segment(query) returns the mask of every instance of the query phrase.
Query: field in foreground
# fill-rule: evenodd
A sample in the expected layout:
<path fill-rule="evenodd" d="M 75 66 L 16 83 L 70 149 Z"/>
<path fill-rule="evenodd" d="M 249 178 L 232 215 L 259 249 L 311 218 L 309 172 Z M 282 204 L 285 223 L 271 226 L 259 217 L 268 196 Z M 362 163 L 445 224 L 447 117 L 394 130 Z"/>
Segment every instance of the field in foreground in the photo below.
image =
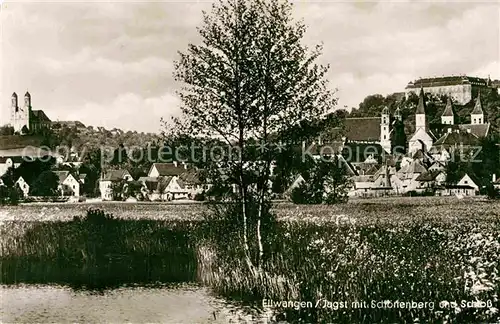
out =
<path fill-rule="evenodd" d="M 500 215 L 500 202 L 491 203 L 482 198 L 472 198 L 460 200 L 454 197 L 396 197 L 394 198 L 383 198 L 351 200 L 348 204 L 332 206 L 318 205 L 296 205 L 286 202 L 279 202 L 274 204 L 274 209 L 280 219 L 292 220 L 321 218 L 325 220 L 336 219 L 341 222 L 341 215 L 346 215 L 353 219 L 375 218 L 380 219 L 403 217 L 433 218 L 438 217 L 464 217 L 486 213 L 494 215 Z M 100 209 L 112 214 L 116 217 L 122 219 L 180 220 L 200 220 L 207 209 L 204 204 L 196 203 L 189 204 L 185 203 L 139 203 L 106 202 L 102 203 L 38 203 L 22 204 L 18 206 L 0 206 L 0 221 L 70 221 L 75 216 L 83 216 L 89 208 Z"/>
<path fill-rule="evenodd" d="M 23 227 L 27 222 L 9 222 L 8 227 L 2 227 L 2 251 L 14 257 L 14 262 L 2 262 L 3 274 L 16 273 L 17 277 L 34 278 L 33 269 L 40 269 L 40 278 L 71 281 L 74 276 L 83 281 L 94 278 L 106 281 L 118 278 L 117 273 L 123 273 L 123 280 L 185 280 L 191 277 L 230 299 L 243 300 L 263 308 L 273 308 L 278 316 L 292 322 L 372 323 L 376 322 L 467 323 L 499 321 L 500 261 L 500 202 L 428 198 L 358 200 L 340 206 L 297 206 L 284 203 L 273 206 L 280 220 L 266 247 L 266 261 L 259 276 L 250 276 L 234 251 L 231 233 L 212 242 L 197 231 L 197 222 L 178 221 L 199 219 L 205 209 L 203 205 L 184 205 L 118 204 L 102 206 L 122 219 L 96 228 L 81 222 L 70 221 L 78 206 L 20 206 L 1 210 L 28 220 L 36 219 L 39 210 L 44 208 L 44 215 L 51 215 L 51 208 L 58 208 L 56 220 L 68 220 L 64 222 L 28 224 L 31 230 L 13 238 L 13 226 Z M 53 267 L 62 260 L 65 266 L 71 259 L 75 266 L 68 275 L 62 267 Z M 147 269 L 147 273 L 119 272 L 124 265 L 133 270 Z M 88 206 L 76 211 L 83 214 Z M 152 219 L 134 220 L 145 216 Z"/>

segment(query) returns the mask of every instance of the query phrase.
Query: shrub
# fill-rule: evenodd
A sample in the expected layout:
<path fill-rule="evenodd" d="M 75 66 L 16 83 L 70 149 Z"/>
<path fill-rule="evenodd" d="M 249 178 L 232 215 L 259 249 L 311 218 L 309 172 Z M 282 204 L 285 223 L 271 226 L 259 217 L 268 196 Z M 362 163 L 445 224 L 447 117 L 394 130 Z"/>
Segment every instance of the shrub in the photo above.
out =
<path fill-rule="evenodd" d="M 317 188 L 317 186 L 309 185 L 305 180 L 297 187 L 292 190 L 290 198 L 293 203 L 298 204 L 318 204 L 322 203 L 323 197 L 323 191 Z"/>
<path fill-rule="evenodd" d="M 486 186 L 486 194 L 489 199 L 500 199 L 500 190 L 495 188 L 492 184 L 488 184 L 490 185 Z"/>
<path fill-rule="evenodd" d="M 9 187 L 4 185 L 0 185 L 0 205 L 16 205 L 19 203 L 20 197 L 18 192 L 15 187 Z"/>
<path fill-rule="evenodd" d="M 100 209 L 95 209 L 89 208 L 87 211 L 86 216 L 83 218 L 74 217 L 75 222 L 77 220 L 92 223 L 102 223 L 107 221 L 114 220 L 114 216 L 111 214 L 104 211 Z"/>
<path fill-rule="evenodd" d="M 201 193 L 199 193 L 195 194 L 193 200 L 196 201 L 204 201 L 205 199 L 205 193 L 203 192 Z"/>

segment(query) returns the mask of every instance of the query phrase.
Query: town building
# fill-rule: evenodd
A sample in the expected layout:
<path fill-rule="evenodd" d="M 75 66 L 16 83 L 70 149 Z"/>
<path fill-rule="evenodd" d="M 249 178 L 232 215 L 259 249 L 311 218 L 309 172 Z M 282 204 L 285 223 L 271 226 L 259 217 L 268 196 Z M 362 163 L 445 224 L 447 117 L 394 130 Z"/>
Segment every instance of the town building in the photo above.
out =
<path fill-rule="evenodd" d="M 83 183 L 80 180 L 80 175 L 75 175 L 69 171 L 54 171 L 52 172 L 58 176 L 58 190 L 61 194 L 61 196 L 71 196 L 80 197 L 81 193 L 81 188 Z"/>
<path fill-rule="evenodd" d="M 120 181 L 127 181 L 125 182 L 133 181 L 133 177 L 131 175 L 127 170 L 120 169 L 118 170 L 112 170 L 105 172 L 101 173 L 101 178 L 99 181 L 99 188 L 101 195 L 101 199 L 104 201 L 108 201 L 113 200 L 113 196 L 112 187 L 113 183 L 116 183 Z"/>
<path fill-rule="evenodd" d="M 460 197 L 467 196 L 475 196 L 479 191 L 478 180 L 473 180 L 472 176 L 468 174 L 464 174 L 464 176 L 455 184 L 444 185 L 436 190 L 436 194 L 442 196 L 456 196 Z"/>
<path fill-rule="evenodd" d="M 153 163 L 148 173 L 148 176 L 139 178 L 138 181 L 142 183 L 143 188 L 142 189 L 143 195 L 150 200 L 162 200 L 185 199 L 183 198 L 193 199 L 196 195 L 201 193 L 208 188 L 208 185 L 201 182 L 199 178 L 199 174 L 197 170 L 193 168 L 188 168 L 187 164 L 179 164 L 176 162 L 171 163 Z"/>
<path fill-rule="evenodd" d="M 30 188 L 30 184 L 28 183 L 29 181 L 24 179 L 21 175 L 16 181 L 14 185 L 18 187 L 22 192 L 24 197 L 28 197 L 29 196 Z"/>

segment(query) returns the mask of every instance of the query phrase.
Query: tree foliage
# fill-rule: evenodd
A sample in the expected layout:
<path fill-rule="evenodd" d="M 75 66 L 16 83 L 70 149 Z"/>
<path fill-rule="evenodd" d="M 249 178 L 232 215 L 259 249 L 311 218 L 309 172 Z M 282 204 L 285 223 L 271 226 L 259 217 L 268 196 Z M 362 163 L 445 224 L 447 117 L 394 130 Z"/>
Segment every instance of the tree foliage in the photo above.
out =
<path fill-rule="evenodd" d="M 231 0 L 214 3 L 211 13 L 204 13 L 203 24 L 199 31 L 202 41 L 199 45 L 190 44 L 186 52 L 181 52 L 175 67 L 175 78 L 184 84 L 179 94 L 182 101 L 182 117 L 172 120 L 178 129 L 185 130 L 200 138 L 215 137 L 224 143 L 226 149 L 216 161 L 206 161 L 204 167 L 212 182 L 236 185 L 237 190 L 228 194 L 228 198 L 233 200 L 239 208 L 241 245 L 248 265 L 252 269 L 255 262 L 260 266 L 263 255 L 263 220 L 267 211 L 266 206 L 270 193 L 270 167 L 278 152 L 270 145 L 285 141 L 289 130 L 302 124 L 316 122 L 337 103 L 325 78 L 328 67 L 315 64 L 321 53 L 321 45 L 311 50 L 300 43 L 307 28 L 300 22 L 295 22 L 292 16 L 292 5 L 286 1 Z M 251 248 L 257 249 L 255 260 L 251 260 Z M 250 242 L 251 233 L 255 233 L 256 241 Z M 264 142 L 264 147 L 256 148 Z"/>
<path fill-rule="evenodd" d="M 334 204 L 347 202 L 350 183 L 349 176 L 345 162 L 336 155 L 329 158 L 325 157 L 313 162 L 312 168 L 307 172 L 302 173 L 303 180 L 297 187 L 292 190 L 291 199 L 294 203 L 301 204 L 318 204 L 323 203 L 330 204 Z"/>
<path fill-rule="evenodd" d="M 59 184 L 59 177 L 53 172 L 49 170 L 42 172 L 36 179 L 32 184 L 30 190 L 30 194 L 33 196 L 55 196 L 59 194 L 57 189 Z"/>

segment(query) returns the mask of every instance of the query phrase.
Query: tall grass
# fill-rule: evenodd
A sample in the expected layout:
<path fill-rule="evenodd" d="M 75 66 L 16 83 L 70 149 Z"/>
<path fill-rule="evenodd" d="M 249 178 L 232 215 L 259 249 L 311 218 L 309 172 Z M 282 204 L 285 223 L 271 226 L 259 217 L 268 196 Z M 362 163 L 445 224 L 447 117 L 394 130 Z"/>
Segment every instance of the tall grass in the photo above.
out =
<path fill-rule="evenodd" d="M 112 216 L 99 211 L 90 211 L 85 218 L 76 218 L 68 222 L 5 222 L 1 228 L 0 248 L 2 253 L 1 257 L 2 283 L 31 282 L 47 283 L 56 282 L 74 285 L 108 286 L 126 283 L 139 283 L 160 281 L 167 282 L 182 282 L 195 280 L 197 269 L 194 233 L 195 222 L 114 219 Z"/>
<path fill-rule="evenodd" d="M 500 260 L 500 219 L 497 205 L 456 206 L 394 205 L 372 205 L 355 206 L 359 217 L 353 218 L 346 215 L 324 215 L 329 210 L 322 206 L 311 208 L 313 212 L 305 213 L 293 207 L 286 212 L 291 217 L 283 217 L 269 238 L 263 271 L 255 275 L 249 272 L 234 248 L 237 244 L 236 234 L 228 232 L 224 240 L 225 244 L 212 245 L 206 244 L 199 251 L 203 256 L 198 259 L 207 275 L 201 280 L 224 295 L 262 305 L 262 300 L 309 302 L 314 306 L 290 307 L 274 307 L 277 317 L 293 322 L 369 323 L 382 322 L 441 322 L 454 323 L 499 322 Z M 417 302 L 428 303 L 414 308 L 404 308 L 373 304 L 384 301 Z M 487 304 L 471 307 L 462 307 L 463 302 L 470 306 L 473 301 L 481 301 Z M 368 308 L 355 307 L 354 302 L 366 302 Z M 451 304 L 440 307 L 441 301 L 456 302 L 456 307 Z M 353 206 L 331 208 L 338 211 L 349 210 Z"/>
<path fill-rule="evenodd" d="M 243 261 L 237 225 L 214 219 L 206 222 L 194 221 L 125 220 L 112 218 L 101 213 L 67 222 L 46 222 L 12 223 L 1 227 L 2 283 L 29 282 L 58 282 L 80 286 L 154 282 L 197 281 L 212 288 L 221 295 L 261 308 L 263 300 L 312 302 L 313 307 L 273 306 L 276 318 L 294 322 L 369 323 L 382 322 L 422 322 L 467 323 L 499 321 L 500 261 L 500 204 L 440 203 L 432 206 L 425 203 L 384 203 L 360 203 L 330 207 L 318 206 L 300 207 L 285 205 L 275 209 L 280 220 L 266 232 L 264 258 L 261 271 L 252 274 Z M 422 308 L 354 308 L 352 303 L 365 301 L 370 307 L 372 301 L 433 302 Z M 483 307 L 461 307 L 461 301 L 490 301 Z M 439 301 L 458 302 L 457 307 L 439 307 Z M 344 308 L 337 302 L 345 302 Z"/>

